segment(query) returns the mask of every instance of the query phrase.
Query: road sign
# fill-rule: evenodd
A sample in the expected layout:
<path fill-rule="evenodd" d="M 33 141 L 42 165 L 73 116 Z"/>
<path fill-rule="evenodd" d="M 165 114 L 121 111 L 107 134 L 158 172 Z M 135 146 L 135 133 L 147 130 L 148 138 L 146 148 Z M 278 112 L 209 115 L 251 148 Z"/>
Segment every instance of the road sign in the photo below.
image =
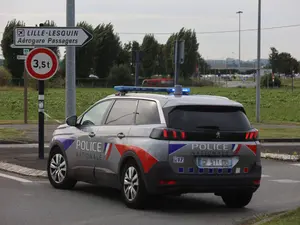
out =
<path fill-rule="evenodd" d="M 30 51 L 30 49 L 23 49 L 23 55 L 28 55 L 28 54 Z"/>
<path fill-rule="evenodd" d="M 77 27 L 16 27 L 14 30 L 14 46 L 41 46 L 45 47 L 66 46 L 75 46 L 79 47 L 83 46 L 92 40 L 93 36 L 87 31 L 83 28 Z"/>
<path fill-rule="evenodd" d="M 22 48 L 25 49 L 23 48 L 31 49 L 35 47 L 33 46 L 16 46 L 13 44 L 11 44 L 10 47 L 13 48 Z"/>
<path fill-rule="evenodd" d="M 24 55 L 17 55 L 17 60 L 26 60 L 26 57 L 28 56 Z"/>
<path fill-rule="evenodd" d="M 49 79 L 53 76 L 54 76 L 57 71 L 59 67 L 59 63 L 58 59 L 56 55 L 51 49 L 45 48 L 35 48 L 28 54 L 25 62 L 25 66 L 27 71 L 29 75 L 35 79 L 40 80 L 45 80 Z"/>

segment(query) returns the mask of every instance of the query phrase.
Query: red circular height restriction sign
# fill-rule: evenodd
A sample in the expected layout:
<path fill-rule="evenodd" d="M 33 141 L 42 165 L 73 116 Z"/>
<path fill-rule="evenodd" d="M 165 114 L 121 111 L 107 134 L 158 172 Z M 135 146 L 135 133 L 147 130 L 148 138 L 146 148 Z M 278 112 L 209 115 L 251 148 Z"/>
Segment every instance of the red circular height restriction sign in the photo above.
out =
<path fill-rule="evenodd" d="M 29 53 L 27 57 L 26 56 L 25 66 L 27 71 L 29 75 L 35 79 L 40 80 L 45 80 L 49 79 L 53 76 L 54 76 L 57 71 L 59 66 L 59 62 L 57 56 L 51 49 L 47 48 L 36 48 L 29 52 Z"/>

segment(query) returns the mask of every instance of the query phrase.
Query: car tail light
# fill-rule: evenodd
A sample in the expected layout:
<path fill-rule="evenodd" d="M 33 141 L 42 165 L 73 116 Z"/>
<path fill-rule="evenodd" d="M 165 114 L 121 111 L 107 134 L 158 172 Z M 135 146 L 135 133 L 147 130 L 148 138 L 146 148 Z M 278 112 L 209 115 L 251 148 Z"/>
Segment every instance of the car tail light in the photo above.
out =
<path fill-rule="evenodd" d="M 165 140 L 186 140 L 186 132 L 178 130 L 173 129 L 169 129 L 165 128 L 165 129 L 154 128 L 151 133 L 150 136 L 150 138 L 154 139 Z"/>
<path fill-rule="evenodd" d="M 261 181 L 259 178 L 258 180 L 254 180 L 253 183 L 256 185 L 260 185 Z"/>
<path fill-rule="evenodd" d="M 176 183 L 176 181 L 170 180 L 171 181 L 164 180 L 160 180 L 159 183 L 161 185 L 175 185 Z"/>
<path fill-rule="evenodd" d="M 253 129 L 255 130 L 251 130 L 251 131 L 246 133 L 245 138 L 247 140 L 257 140 L 259 132 L 257 129 Z"/>

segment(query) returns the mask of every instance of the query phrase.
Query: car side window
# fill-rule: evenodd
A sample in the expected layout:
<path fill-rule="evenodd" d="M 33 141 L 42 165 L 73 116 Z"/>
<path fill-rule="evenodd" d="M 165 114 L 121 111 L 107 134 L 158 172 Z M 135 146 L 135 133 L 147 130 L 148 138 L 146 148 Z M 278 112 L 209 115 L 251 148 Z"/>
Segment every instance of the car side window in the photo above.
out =
<path fill-rule="evenodd" d="M 134 119 L 136 110 L 137 100 L 132 99 L 124 99 L 120 100 L 117 100 L 114 104 L 110 112 L 105 124 L 108 125 L 131 125 L 134 123 Z"/>
<path fill-rule="evenodd" d="M 137 125 L 150 124 L 160 124 L 160 118 L 158 110 L 157 104 L 155 101 L 145 100 L 139 100 L 137 109 L 136 122 Z"/>
<path fill-rule="evenodd" d="M 97 126 L 101 125 L 102 122 L 104 118 L 104 116 L 106 112 L 109 108 L 112 102 L 113 101 L 109 100 L 100 103 L 96 105 L 84 114 L 82 119 L 81 121 L 81 125 L 93 125 Z"/>

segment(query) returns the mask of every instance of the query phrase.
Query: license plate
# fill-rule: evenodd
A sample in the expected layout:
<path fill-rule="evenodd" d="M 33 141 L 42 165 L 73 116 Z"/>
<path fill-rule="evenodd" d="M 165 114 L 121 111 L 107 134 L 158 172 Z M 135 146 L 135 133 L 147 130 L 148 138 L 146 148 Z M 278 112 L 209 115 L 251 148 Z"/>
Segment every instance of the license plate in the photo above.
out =
<path fill-rule="evenodd" d="M 210 168 L 214 167 L 219 168 L 225 168 L 232 167 L 232 158 L 197 158 L 197 166 L 203 168 Z"/>

